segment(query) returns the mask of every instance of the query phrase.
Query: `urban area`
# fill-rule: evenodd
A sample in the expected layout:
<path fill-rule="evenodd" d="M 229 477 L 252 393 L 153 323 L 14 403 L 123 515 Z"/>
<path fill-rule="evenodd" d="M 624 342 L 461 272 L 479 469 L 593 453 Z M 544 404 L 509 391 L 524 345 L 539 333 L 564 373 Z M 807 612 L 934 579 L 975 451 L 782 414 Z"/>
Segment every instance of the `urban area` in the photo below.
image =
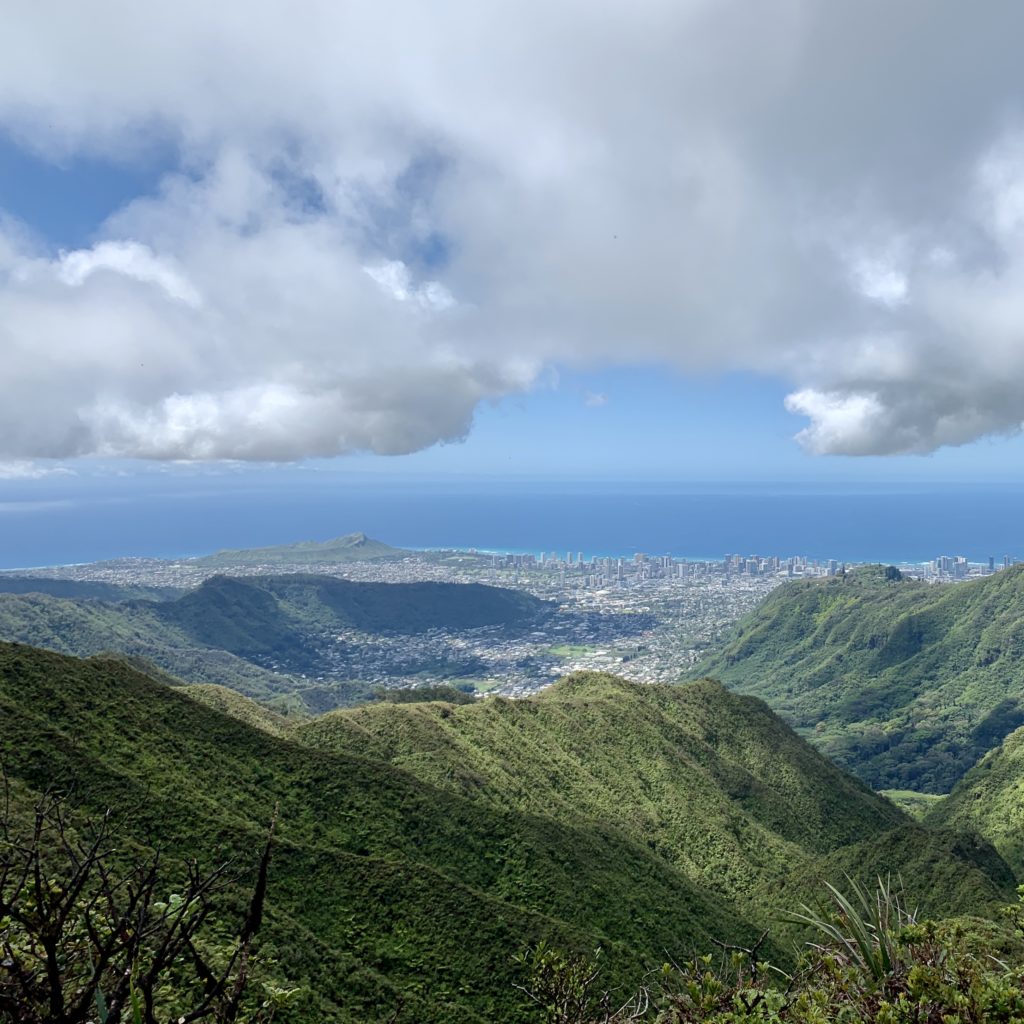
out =
<path fill-rule="evenodd" d="M 413 635 L 369 634 L 352 629 L 316 638 L 327 666 L 321 679 L 359 679 L 379 685 L 406 687 L 449 682 L 480 693 L 526 696 L 573 670 L 605 670 L 639 682 L 673 680 L 690 670 L 736 619 L 756 606 L 771 590 L 792 579 L 834 576 L 856 566 L 833 559 L 728 554 L 722 560 L 693 560 L 639 553 L 626 557 L 586 556 L 584 552 L 507 553 L 445 550 L 402 552 L 399 557 L 341 564 L 249 564 L 211 569 L 192 560 L 130 559 L 33 571 L 35 575 L 189 589 L 217 572 L 241 576 L 296 571 L 315 572 L 349 579 L 396 583 L 429 580 L 459 583 L 472 582 L 523 590 L 550 602 L 550 612 L 528 626 L 429 631 Z M 975 564 L 963 556 L 939 556 L 927 563 L 898 565 L 902 574 L 939 585 L 990 574 L 1017 561 L 1008 557 Z"/>

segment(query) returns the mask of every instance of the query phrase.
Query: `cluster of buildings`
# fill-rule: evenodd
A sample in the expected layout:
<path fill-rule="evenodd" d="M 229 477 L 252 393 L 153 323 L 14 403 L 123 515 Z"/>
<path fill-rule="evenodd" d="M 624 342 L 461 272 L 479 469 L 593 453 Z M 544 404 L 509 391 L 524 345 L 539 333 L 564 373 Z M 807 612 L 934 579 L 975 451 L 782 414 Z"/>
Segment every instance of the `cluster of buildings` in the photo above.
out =
<path fill-rule="evenodd" d="M 935 581 L 960 580 L 972 577 L 989 575 L 1018 563 L 1019 559 L 1004 555 L 998 564 L 994 556 L 989 557 L 987 563 L 972 563 L 963 555 L 941 555 L 922 566 L 920 572 L 921 577 Z M 912 569 L 909 575 L 918 575 Z"/>
<path fill-rule="evenodd" d="M 357 678 L 377 684 L 406 686 L 450 680 L 472 680 L 477 689 L 517 696 L 532 692 L 561 674 L 578 669 L 609 670 L 640 682 L 677 679 L 692 667 L 736 619 L 756 606 L 770 591 L 790 579 L 834 576 L 853 566 L 834 559 L 731 553 L 720 559 L 686 559 L 668 555 L 590 556 L 576 550 L 562 553 L 491 553 L 468 551 L 410 552 L 400 558 L 342 564 L 244 565 L 228 570 L 236 576 L 309 570 L 356 580 L 399 583 L 427 580 L 515 587 L 552 602 L 552 613 L 524 629 L 435 630 L 414 636 L 379 636 L 348 630 L 316 638 L 324 654 L 326 677 Z M 168 587 L 194 587 L 215 570 L 189 561 L 133 560 L 49 570 L 46 575 Z M 1017 563 L 1009 556 L 986 563 L 969 562 L 965 556 L 942 555 L 925 564 L 898 566 L 903 575 L 939 584 L 987 575 Z"/>
<path fill-rule="evenodd" d="M 628 558 L 603 556 L 586 557 L 583 552 L 567 552 L 564 557 L 546 552 L 539 555 L 525 553 L 490 555 L 490 568 L 495 571 L 510 570 L 529 573 L 541 572 L 556 578 L 564 588 L 622 588 L 653 581 L 706 579 L 710 576 L 719 576 L 724 581 L 736 576 L 757 577 L 797 577 L 834 575 L 846 567 L 835 559 L 821 561 L 802 556 L 789 557 L 728 554 L 721 560 L 694 560 L 667 555 L 652 555 L 637 553 Z"/>
<path fill-rule="evenodd" d="M 556 553 L 491 554 L 488 568 L 499 573 L 544 574 L 550 588 L 568 590 L 591 589 L 626 589 L 652 581 L 704 580 L 717 577 L 723 584 L 738 577 L 783 579 L 836 576 L 861 563 L 849 563 L 833 559 L 815 559 L 805 556 L 794 556 L 726 554 L 722 560 L 694 560 L 666 555 L 635 554 L 630 557 L 595 556 L 588 559 L 583 552 L 569 552 L 562 556 Z M 898 566 L 904 576 L 938 582 L 959 580 L 988 575 L 1018 563 L 1018 559 L 1005 554 L 999 562 L 992 556 L 986 562 L 971 562 L 963 555 L 941 555 L 927 563 L 902 563 Z"/>

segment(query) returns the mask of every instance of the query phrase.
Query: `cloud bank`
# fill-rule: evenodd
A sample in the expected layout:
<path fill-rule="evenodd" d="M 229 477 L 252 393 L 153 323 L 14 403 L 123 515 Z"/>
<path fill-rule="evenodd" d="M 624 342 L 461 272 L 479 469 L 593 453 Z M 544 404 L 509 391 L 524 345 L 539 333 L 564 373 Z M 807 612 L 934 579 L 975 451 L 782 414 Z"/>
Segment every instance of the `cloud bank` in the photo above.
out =
<path fill-rule="evenodd" d="M 80 154 L 123 162 L 168 146 L 177 158 L 155 194 L 136 198 L 99 227 L 89 248 L 53 253 L 26 226 L 0 216 L 0 460 L 96 455 L 172 459 L 290 459 L 365 450 L 394 455 L 465 437 L 478 404 L 533 387 L 548 366 L 666 365 L 684 372 L 753 371 L 789 381 L 788 409 L 808 420 L 797 439 L 811 452 L 857 455 L 933 450 L 1019 429 L 1024 416 L 1024 92 L 1017 51 L 1024 9 L 1012 0 L 970 6 L 951 0 L 767 0 L 644 0 L 631 4 L 503 2 L 241 4 L 41 3 L 11 11 L 0 39 L 0 130 L 47 160 Z"/>

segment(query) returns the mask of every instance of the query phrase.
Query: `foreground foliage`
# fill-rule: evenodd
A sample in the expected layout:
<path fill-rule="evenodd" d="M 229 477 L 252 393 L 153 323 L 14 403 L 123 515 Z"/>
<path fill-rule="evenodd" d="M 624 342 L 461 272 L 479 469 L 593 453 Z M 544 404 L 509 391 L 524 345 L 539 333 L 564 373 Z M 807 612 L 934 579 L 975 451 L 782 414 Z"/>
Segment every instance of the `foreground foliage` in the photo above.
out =
<path fill-rule="evenodd" d="M 815 911 L 805 906 L 788 917 L 811 927 L 814 936 L 792 972 L 784 971 L 759 958 L 760 943 L 748 949 L 720 944 L 720 953 L 665 963 L 638 993 L 622 1003 L 601 988 L 600 950 L 594 955 L 565 954 L 541 943 L 516 959 L 529 978 L 523 987 L 548 1024 L 629 1024 L 645 1020 L 661 1024 L 961 1024 L 991 1022 L 1018 1024 L 1024 1020 L 1024 918 L 1020 904 L 1007 909 L 1007 930 L 981 938 L 961 926 L 922 921 L 909 907 L 901 886 L 880 878 L 873 893 L 849 879 L 847 894 L 829 885 L 829 904 Z M 1013 948 L 1008 958 L 1003 947 Z"/>
<path fill-rule="evenodd" d="M 268 838 L 245 915 L 234 934 L 218 934 L 225 922 L 215 914 L 217 900 L 228 895 L 228 864 L 205 873 L 194 860 L 183 866 L 176 890 L 161 898 L 169 875 L 159 854 L 139 853 L 121 845 L 131 841 L 115 827 L 111 813 L 75 828 L 64 796 L 44 794 L 27 813 L 19 814 L 12 803 L 10 782 L 4 773 L 0 785 L 0 1020 L 14 1024 L 102 1024 L 210 1021 L 219 1024 L 266 1024 L 293 993 L 268 986 L 264 1001 L 250 999 L 250 981 L 261 966 L 253 944 L 262 923 L 271 851 Z"/>
<path fill-rule="evenodd" d="M 955 833 L 925 829 L 823 760 L 757 701 L 732 695 L 719 686 L 641 687 L 605 676 L 582 676 L 561 682 L 537 700 L 384 704 L 328 738 L 294 727 L 277 737 L 264 721 L 240 721 L 116 660 L 82 660 L 0 643 L 0 752 L 21 805 L 30 808 L 45 791 L 74 784 L 71 802 L 78 821 L 132 810 L 132 840 L 143 861 L 158 848 L 169 870 L 155 894 L 159 903 L 180 890 L 191 858 L 205 865 L 251 863 L 277 805 L 280 809 L 260 947 L 279 987 L 300 989 L 302 1002 L 282 1008 L 274 1023 L 386 1024 L 401 1007 L 398 1024 L 527 1024 L 536 1018 L 509 952 L 544 940 L 553 948 L 604 949 L 602 979 L 609 989 L 630 992 L 665 949 L 707 949 L 714 938 L 751 948 L 778 902 L 807 902 L 825 877 L 899 868 L 927 893 L 934 913 L 979 913 L 1010 898 L 1013 878 L 991 848 Z M 230 943 L 246 913 L 246 887 L 232 882 L 207 920 L 217 945 Z M 789 963 L 783 932 L 776 930 L 763 951 L 782 966 Z"/>

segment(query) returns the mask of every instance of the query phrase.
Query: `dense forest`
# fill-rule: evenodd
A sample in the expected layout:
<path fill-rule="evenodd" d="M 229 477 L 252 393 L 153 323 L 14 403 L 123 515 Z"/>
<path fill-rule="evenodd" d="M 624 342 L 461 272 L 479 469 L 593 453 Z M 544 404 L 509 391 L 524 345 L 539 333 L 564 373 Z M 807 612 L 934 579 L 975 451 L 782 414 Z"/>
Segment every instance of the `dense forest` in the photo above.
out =
<path fill-rule="evenodd" d="M 946 794 L 978 759 L 1024 722 L 1024 565 L 982 579 L 949 587 L 889 578 L 881 567 L 863 569 L 830 578 L 789 584 L 776 590 L 759 608 L 736 624 L 727 643 L 698 666 L 697 674 L 717 677 L 733 689 L 761 697 L 822 751 L 875 788 Z"/>
<path fill-rule="evenodd" d="M 601 949 L 601 985 L 619 994 L 632 992 L 669 950 L 678 963 L 721 942 L 750 949 L 793 971 L 804 925 L 778 920 L 780 907 L 814 903 L 824 881 L 849 876 L 865 886 L 888 871 L 913 880 L 925 914 L 992 916 L 1013 898 L 1014 875 L 992 847 L 967 833 L 917 824 L 811 749 L 759 701 L 731 695 L 716 683 L 646 688 L 601 675 L 567 678 L 534 699 L 382 704 L 327 716 L 300 729 L 272 717 L 241 696 L 171 687 L 115 659 L 79 660 L 15 644 L 0 648 L 2 757 L 16 814 L 24 822 L 47 791 L 67 789 L 67 813 L 82 832 L 111 808 L 131 838 L 124 848 L 146 858 L 159 849 L 162 891 L 177 892 L 190 864 L 234 866 L 210 923 L 225 950 L 244 911 L 271 820 L 277 825 L 259 942 L 260 986 L 294 994 L 277 1019 L 354 1021 L 402 1019 L 421 1021 L 542 1020 L 532 994 L 540 950 L 559 950 L 569 959 Z"/>

